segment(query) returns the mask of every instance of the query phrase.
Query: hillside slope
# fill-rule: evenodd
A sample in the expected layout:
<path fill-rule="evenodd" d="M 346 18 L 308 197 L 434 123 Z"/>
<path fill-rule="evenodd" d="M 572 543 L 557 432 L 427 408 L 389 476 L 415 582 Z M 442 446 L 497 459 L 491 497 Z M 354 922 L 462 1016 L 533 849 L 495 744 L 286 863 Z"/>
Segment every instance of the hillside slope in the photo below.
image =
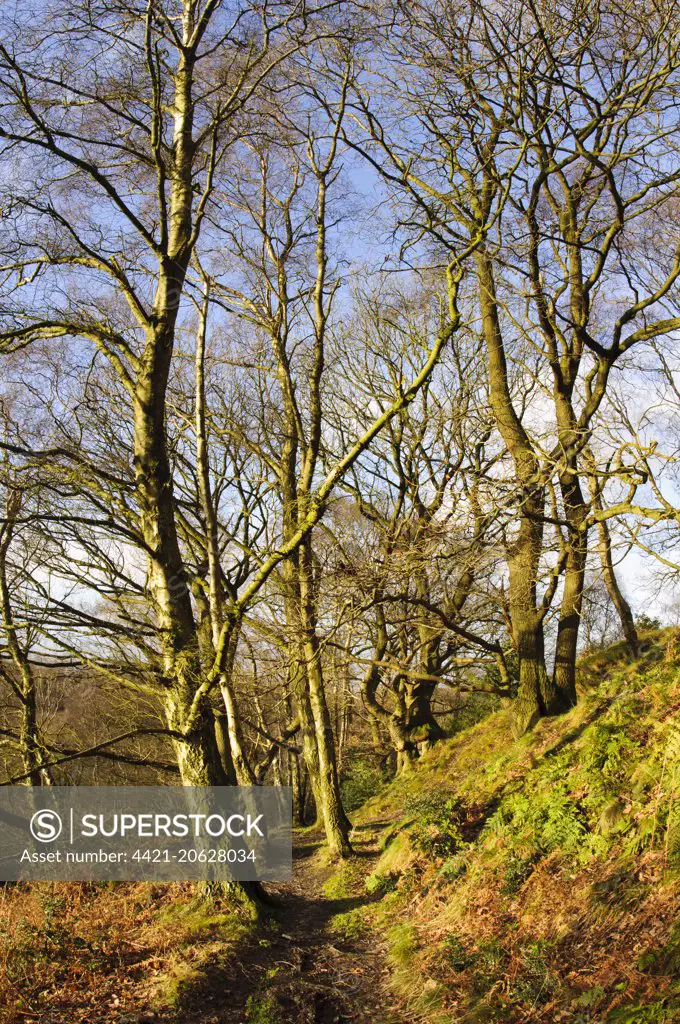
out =
<path fill-rule="evenodd" d="M 511 743 L 507 712 L 500 712 L 433 750 L 406 776 L 401 776 L 359 810 L 356 823 L 360 834 L 372 831 L 383 852 L 364 882 L 370 902 L 334 919 L 337 933 L 353 934 L 365 929 L 387 938 L 394 985 L 418 1019 L 434 1022 L 613 1022 L 639 1024 L 680 1021 L 680 722 L 680 646 L 675 635 L 667 631 L 646 639 L 641 659 L 630 663 L 620 647 L 586 658 L 580 666 L 580 705 L 564 718 L 543 721 L 532 734 Z M 326 885 L 336 894 L 356 887 L 356 865 L 344 868 Z"/>
<path fill-rule="evenodd" d="M 475 1024 L 481 1022 L 604 1024 L 661 1024 L 680 1021 L 680 640 L 669 631 L 646 638 L 641 658 L 632 663 L 618 647 L 581 662 L 581 702 L 568 716 L 544 721 L 520 742 L 510 740 L 508 712 L 500 712 L 436 747 L 409 772 L 384 787 L 353 816 L 356 857 L 339 867 L 329 862 L 317 830 L 298 833 L 294 882 L 271 887 L 272 914 L 257 922 L 197 901 L 194 885 L 44 883 L 9 887 L 0 894 L 0 1021 L 4 1024 L 151 1024 L 344 1024 L 365 1021 L 371 1024 Z"/>

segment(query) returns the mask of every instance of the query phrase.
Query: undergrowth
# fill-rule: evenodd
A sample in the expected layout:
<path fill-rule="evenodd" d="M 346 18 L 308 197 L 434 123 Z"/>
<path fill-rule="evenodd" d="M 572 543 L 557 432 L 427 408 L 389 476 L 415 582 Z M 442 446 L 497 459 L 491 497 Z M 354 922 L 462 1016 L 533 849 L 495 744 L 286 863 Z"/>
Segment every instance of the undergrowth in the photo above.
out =
<path fill-rule="evenodd" d="M 203 995 L 209 986 L 209 975 L 239 947 L 254 930 L 254 922 L 218 904 L 197 898 L 194 884 L 115 883 L 13 883 L 4 887 L 0 896 L 0 1024 L 19 1024 L 42 1019 L 87 1024 L 100 1017 L 100 1007 L 106 1007 L 106 1019 L 113 1024 L 119 1021 L 176 1019 L 176 1009 Z"/>
<path fill-rule="evenodd" d="M 680 1021 L 680 926 L 676 917 L 680 890 L 680 743 L 677 644 L 663 634 L 646 641 L 642 658 L 630 661 L 623 647 L 593 653 L 580 664 L 580 704 L 567 715 L 542 721 L 532 733 L 512 743 L 507 711 L 497 712 L 431 750 L 413 770 L 387 785 L 358 811 L 359 824 L 388 819 L 377 839 L 383 851 L 364 884 L 372 902 L 337 921 L 356 934 L 362 925 L 386 934 L 395 987 L 418 1011 L 438 1021 L 572 1022 L 576 1024 L 638 1024 Z"/>

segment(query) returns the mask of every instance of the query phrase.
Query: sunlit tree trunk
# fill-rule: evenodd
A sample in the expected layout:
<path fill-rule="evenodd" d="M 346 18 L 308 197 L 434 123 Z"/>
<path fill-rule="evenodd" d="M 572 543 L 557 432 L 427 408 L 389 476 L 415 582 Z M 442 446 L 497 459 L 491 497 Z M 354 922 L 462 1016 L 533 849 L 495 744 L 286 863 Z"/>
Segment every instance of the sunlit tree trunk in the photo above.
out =
<path fill-rule="evenodd" d="M 519 736 L 532 727 L 542 715 L 549 712 L 554 704 L 554 696 L 545 665 L 543 618 L 537 605 L 537 586 L 543 545 L 544 489 L 540 477 L 540 468 L 530 440 L 515 410 L 509 386 L 506 358 L 500 324 L 492 264 L 487 252 L 479 250 L 476 259 L 483 328 L 487 351 L 491 405 L 498 427 L 513 460 L 518 493 L 517 535 L 508 545 L 509 606 L 514 642 L 519 662 L 519 678 L 516 698 L 513 704 L 514 731 Z"/>
<path fill-rule="evenodd" d="M 302 646 L 317 744 L 319 773 L 318 786 L 329 849 L 335 854 L 346 857 L 351 851 L 348 837 L 351 825 L 344 811 L 341 800 L 331 717 L 326 697 L 320 648 L 318 640 L 310 537 L 302 546 L 300 553 L 300 625 L 302 633 Z"/>
<path fill-rule="evenodd" d="M 19 703 L 20 714 L 19 749 L 26 775 L 25 784 L 35 786 L 52 784 L 52 776 L 49 768 L 42 766 L 47 759 L 38 726 L 36 680 L 29 656 L 20 639 L 19 632 L 16 625 L 7 573 L 7 559 L 22 501 L 21 491 L 13 488 L 10 480 L 6 480 L 7 496 L 4 520 L 0 526 L 0 623 L 12 668 L 8 671 L 1 669 L 2 675 Z"/>

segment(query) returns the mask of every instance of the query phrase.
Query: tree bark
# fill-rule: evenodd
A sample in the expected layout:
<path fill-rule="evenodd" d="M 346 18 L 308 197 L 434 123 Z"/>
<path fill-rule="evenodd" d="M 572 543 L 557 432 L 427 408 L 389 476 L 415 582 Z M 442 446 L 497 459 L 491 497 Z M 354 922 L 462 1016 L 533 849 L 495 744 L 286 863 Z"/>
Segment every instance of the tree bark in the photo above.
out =
<path fill-rule="evenodd" d="M 300 627 L 310 703 L 313 717 L 318 755 L 319 776 L 318 784 L 328 845 L 332 854 L 343 857 L 350 854 L 349 832 L 351 825 L 344 811 L 340 794 L 335 751 L 335 744 L 330 713 L 325 693 L 321 656 L 316 625 L 315 597 L 313 591 L 311 537 L 307 537 L 301 548 L 299 561 L 300 573 Z"/>
<path fill-rule="evenodd" d="M 604 580 L 609 596 L 616 609 L 620 619 L 624 636 L 631 652 L 636 657 L 639 652 L 639 641 L 631 608 L 620 588 L 614 566 L 610 531 L 606 519 L 600 519 L 597 524 L 598 540 L 598 552 Z M 595 462 L 591 451 L 587 449 L 586 454 L 593 508 L 599 512 L 603 512 L 602 488 L 595 471 Z"/>
<path fill-rule="evenodd" d="M 576 470 L 566 470 L 561 474 L 560 482 L 565 513 L 568 526 L 567 557 L 556 647 L 554 673 L 555 711 L 565 711 L 577 704 L 576 683 L 576 665 L 588 547 L 588 508 L 585 502 Z"/>
<path fill-rule="evenodd" d="M 519 662 L 519 679 L 517 696 L 513 704 L 513 732 L 520 736 L 535 725 L 539 718 L 553 706 L 554 698 L 545 665 L 543 618 L 537 606 L 537 584 L 543 543 L 544 490 L 540 477 L 540 467 L 530 440 L 514 407 L 508 379 L 507 365 L 499 317 L 492 263 L 488 253 L 482 247 L 475 255 L 483 329 L 487 350 L 491 407 L 499 430 L 513 461 L 518 489 L 518 535 L 508 548 L 509 588 L 509 607 L 513 636 Z"/>
<path fill-rule="evenodd" d="M 19 703 L 20 716 L 19 748 L 26 777 L 25 786 L 53 785 L 51 770 L 43 766 L 45 750 L 41 741 L 38 727 L 36 685 L 34 673 L 27 651 L 20 639 L 16 626 L 7 574 L 7 561 L 10 545 L 14 534 L 16 519 L 22 504 L 22 494 L 20 490 L 13 490 L 9 481 L 7 481 L 8 492 L 5 521 L 0 528 L 0 620 L 5 636 L 5 641 L 17 678 L 3 674 Z"/>

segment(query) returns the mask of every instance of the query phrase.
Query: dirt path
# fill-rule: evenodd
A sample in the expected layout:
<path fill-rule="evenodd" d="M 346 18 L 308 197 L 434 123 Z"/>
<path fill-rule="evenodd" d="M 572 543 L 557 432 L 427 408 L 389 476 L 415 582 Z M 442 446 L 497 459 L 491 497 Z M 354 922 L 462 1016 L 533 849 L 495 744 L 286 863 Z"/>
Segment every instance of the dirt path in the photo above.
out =
<path fill-rule="evenodd" d="M 313 1024 L 406 1024 L 413 1019 L 400 1008 L 389 988 L 384 953 L 373 935 L 341 936 L 330 928 L 333 917 L 370 901 L 361 884 L 357 884 L 357 892 L 343 899 L 328 899 L 322 894 L 323 876 L 309 866 L 309 858 L 319 845 L 312 841 L 296 849 L 293 881 L 267 888 L 274 902 L 274 926 L 224 971 L 218 971 L 201 1008 L 187 1008 L 181 1018 L 182 1024 Z M 359 853 L 369 858 L 374 851 L 365 848 Z"/>

